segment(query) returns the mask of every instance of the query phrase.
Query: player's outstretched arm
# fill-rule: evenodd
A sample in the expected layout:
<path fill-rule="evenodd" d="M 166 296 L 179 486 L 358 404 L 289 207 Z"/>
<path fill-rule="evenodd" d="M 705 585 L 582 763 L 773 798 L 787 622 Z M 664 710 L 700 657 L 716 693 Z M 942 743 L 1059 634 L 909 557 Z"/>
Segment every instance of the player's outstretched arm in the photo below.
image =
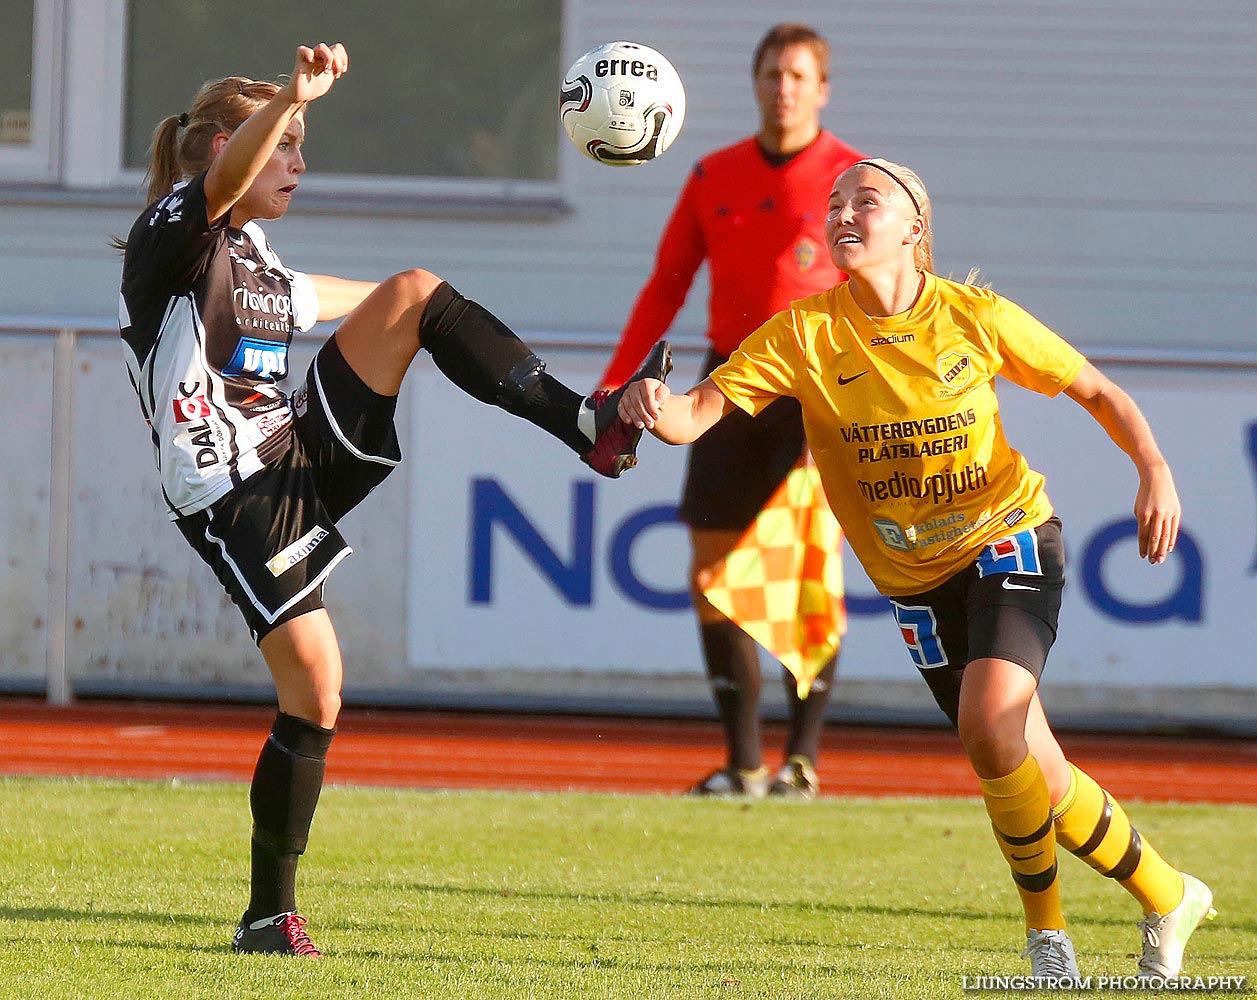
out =
<path fill-rule="evenodd" d="M 654 379 L 642 379 L 630 383 L 620 400 L 618 413 L 621 419 L 636 427 L 647 429 L 656 437 L 668 444 L 683 444 L 693 442 L 734 408 L 734 404 L 727 399 L 710 379 L 705 380 L 684 394 L 673 394 L 664 383 Z"/>
<path fill-rule="evenodd" d="M 1158 447 L 1150 427 L 1135 403 L 1125 392 L 1088 362 L 1065 392 L 1092 415 L 1118 447 L 1128 455 L 1136 466 L 1140 482 L 1134 509 L 1137 524 L 1140 556 L 1153 564 L 1162 563 L 1174 548 L 1181 518 L 1181 505 L 1169 466 Z"/>
<path fill-rule="evenodd" d="M 206 176 L 205 187 L 208 218 L 213 222 L 227 213 L 246 192 L 281 140 L 293 119 L 308 103 L 326 94 L 336 80 L 348 70 L 349 58 L 343 45 L 321 43 L 314 47 L 298 46 L 292 77 L 269 102 L 252 115 L 229 136 L 223 135 L 215 138 L 216 156 Z"/>
<path fill-rule="evenodd" d="M 350 313 L 378 287 L 379 283 L 370 281 L 363 281 L 318 274 L 308 274 L 317 294 L 319 305 L 318 320 L 325 321 L 340 319 Z"/>

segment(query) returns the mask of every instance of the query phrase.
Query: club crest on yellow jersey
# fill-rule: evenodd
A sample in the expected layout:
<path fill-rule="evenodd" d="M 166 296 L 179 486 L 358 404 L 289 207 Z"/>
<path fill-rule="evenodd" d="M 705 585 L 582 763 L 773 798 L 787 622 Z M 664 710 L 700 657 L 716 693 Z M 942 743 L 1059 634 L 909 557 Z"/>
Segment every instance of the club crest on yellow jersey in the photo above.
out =
<path fill-rule="evenodd" d="M 973 374 L 973 365 L 969 355 L 954 351 L 937 358 L 937 373 L 950 390 L 960 390 L 966 388 L 972 380 Z"/>

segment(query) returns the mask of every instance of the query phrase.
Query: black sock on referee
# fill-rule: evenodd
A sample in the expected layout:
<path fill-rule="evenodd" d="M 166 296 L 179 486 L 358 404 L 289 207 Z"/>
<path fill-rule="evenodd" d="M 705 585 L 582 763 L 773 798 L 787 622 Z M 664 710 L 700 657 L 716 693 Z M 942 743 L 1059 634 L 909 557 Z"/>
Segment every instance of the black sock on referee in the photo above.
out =
<path fill-rule="evenodd" d="M 478 400 L 495 405 L 540 427 L 580 454 L 588 452 L 593 442 L 577 427 L 577 416 L 584 398 L 544 372 L 545 365 L 506 325 L 477 303 L 466 299 L 447 283 L 441 283 L 428 302 L 420 322 L 420 345 L 429 352 L 440 371 L 454 384 Z"/>
<path fill-rule="evenodd" d="M 280 712 L 258 759 L 250 791 L 250 801 L 253 823 L 251 850 L 251 896 L 245 919 L 254 920 L 296 910 L 295 887 L 298 860 L 306 847 L 309 830 L 322 787 L 326 756 L 335 732 L 303 719 Z"/>
<path fill-rule="evenodd" d="M 815 679 L 806 698 L 800 698 L 797 689 L 797 681 L 791 673 L 783 668 L 783 683 L 785 688 L 788 712 L 788 727 L 785 754 L 787 758 L 796 755 L 806 756 L 814 767 L 817 761 L 825 713 L 830 697 L 837 661 L 836 656 L 829 660 Z"/>
<path fill-rule="evenodd" d="M 761 679 L 757 645 L 751 637 L 729 619 L 715 624 L 701 623 L 700 632 L 707 673 L 726 739 L 730 767 L 752 771 L 762 765 L 759 708 Z"/>

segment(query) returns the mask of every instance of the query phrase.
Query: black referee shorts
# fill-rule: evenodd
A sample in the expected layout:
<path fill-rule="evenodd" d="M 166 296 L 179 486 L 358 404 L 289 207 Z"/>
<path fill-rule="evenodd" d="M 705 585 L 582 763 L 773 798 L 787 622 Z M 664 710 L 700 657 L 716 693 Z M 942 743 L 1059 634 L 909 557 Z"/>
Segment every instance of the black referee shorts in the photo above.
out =
<path fill-rule="evenodd" d="M 332 337 L 310 365 L 305 384 L 293 393 L 294 433 L 282 455 L 204 511 L 176 520 L 183 535 L 211 568 L 245 618 L 256 643 L 283 623 L 322 606 L 323 584 L 337 564 L 352 552 L 336 525 L 401 462 L 400 450 L 393 421 L 396 399 L 373 393 L 348 365 Z"/>
<path fill-rule="evenodd" d="M 680 520 L 694 529 L 741 530 L 749 526 L 803 454 L 806 443 L 799 401 L 783 396 L 754 417 L 736 408 L 690 446 L 686 476 L 678 512 Z M 703 378 L 728 359 L 711 350 L 704 360 Z"/>
<path fill-rule="evenodd" d="M 1064 553 L 1060 519 L 1053 517 L 1043 524 L 986 544 L 973 564 L 926 593 L 891 598 L 892 607 L 910 656 L 953 725 L 957 723 L 960 688 L 965 666 L 973 660 L 996 657 L 1022 665 L 1039 680 L 1056 635 L 1064 580 Z"/>

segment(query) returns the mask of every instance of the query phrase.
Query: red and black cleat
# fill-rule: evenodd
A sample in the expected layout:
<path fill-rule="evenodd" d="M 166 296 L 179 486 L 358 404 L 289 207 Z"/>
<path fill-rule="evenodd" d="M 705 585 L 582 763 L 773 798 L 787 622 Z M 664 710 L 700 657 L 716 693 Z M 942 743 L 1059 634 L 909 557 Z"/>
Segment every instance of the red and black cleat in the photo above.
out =
<path fill-rule="evenodd" d="M 583 406 L 594 411 L 595 438 L 592 448 L 580 456 L 583 461 L 601 475 L 617 479 L 623 472 L 637 465 L 636 449 L 644 431 L 618 418 L 618 403 L 626 387 L 634 381 L 649 378 L 665 381 L 672 368 L 671 346 L 665 341 L 660 341 L 651 351 L 637 372 L 620 388 L 613 390 L 598 390 L 584 401 Z"/>
<path fill-rule="evenodd" d="M 294 911 L 250 922 L 242 919 L 233 937 L 232 946 L 234 952 L 287 955 L 311 958 L 322 958 L 322 954 L 313 943 L 305 929 L 306 919 Z"/>

